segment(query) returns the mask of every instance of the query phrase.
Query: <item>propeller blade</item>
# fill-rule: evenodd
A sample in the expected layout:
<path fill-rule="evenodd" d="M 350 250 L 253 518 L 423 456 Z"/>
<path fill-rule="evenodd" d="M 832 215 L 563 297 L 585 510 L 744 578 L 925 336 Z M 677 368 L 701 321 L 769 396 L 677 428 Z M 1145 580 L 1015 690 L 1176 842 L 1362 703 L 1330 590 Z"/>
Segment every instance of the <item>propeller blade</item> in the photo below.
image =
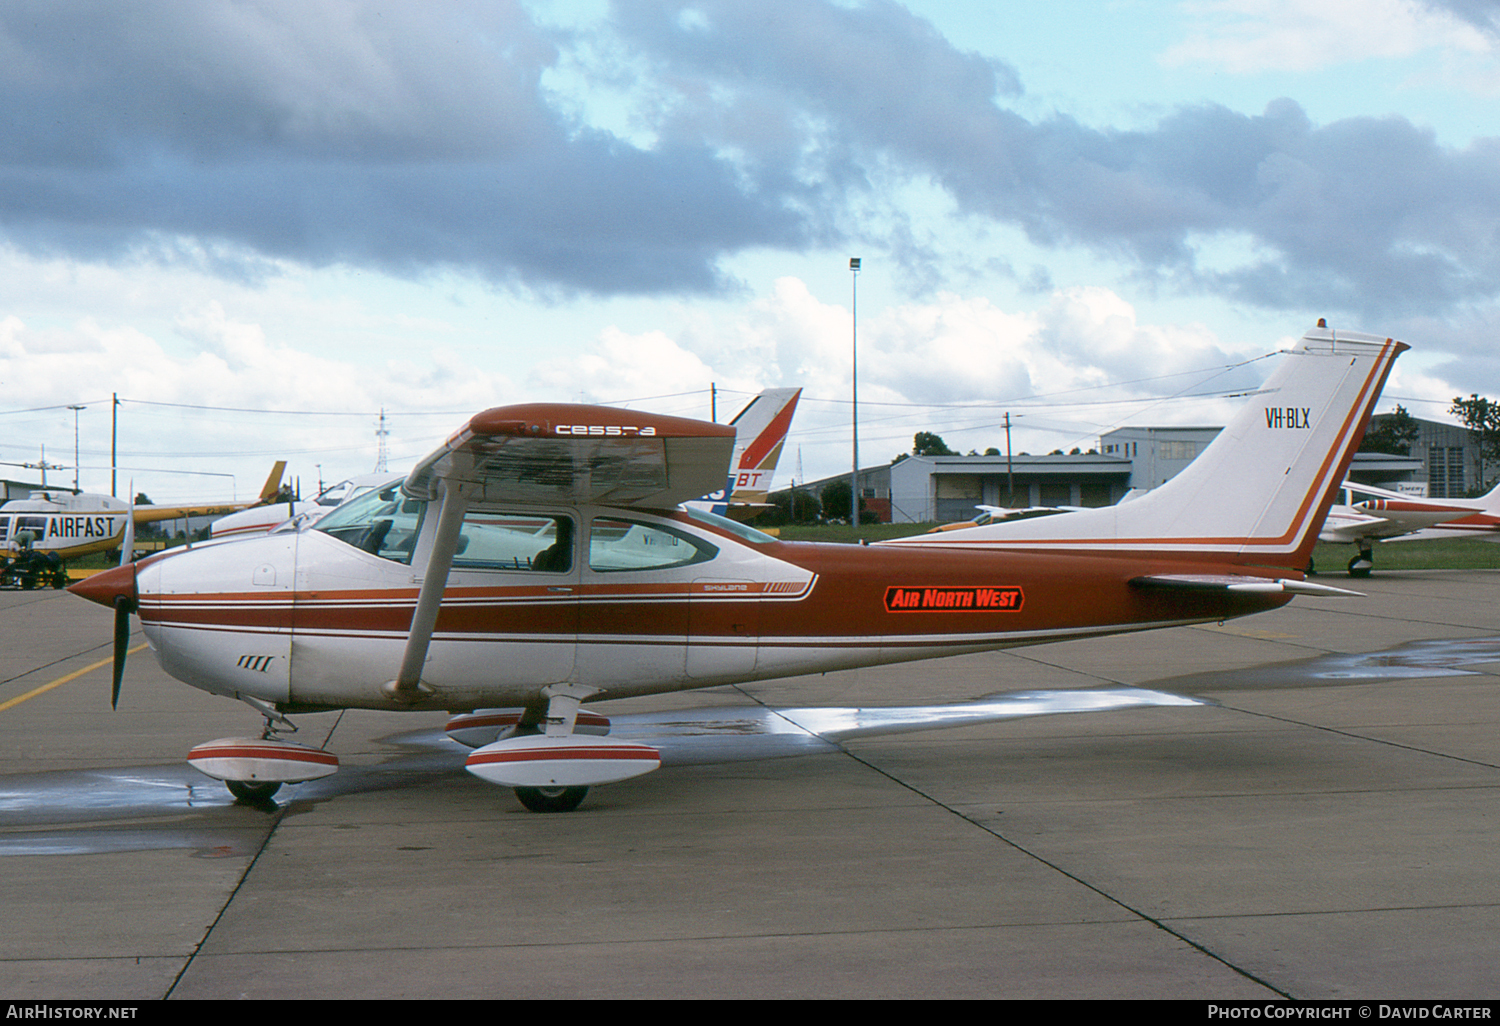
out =
<path fill-rule="evenodd" d="M 112 709 L 117 709 L 124 669 L 131 627 L 130 616 L 139 605 L 135 600 L 126 596 L 120 596 L 115 599 L 112 694 L 111 699 Z"/>

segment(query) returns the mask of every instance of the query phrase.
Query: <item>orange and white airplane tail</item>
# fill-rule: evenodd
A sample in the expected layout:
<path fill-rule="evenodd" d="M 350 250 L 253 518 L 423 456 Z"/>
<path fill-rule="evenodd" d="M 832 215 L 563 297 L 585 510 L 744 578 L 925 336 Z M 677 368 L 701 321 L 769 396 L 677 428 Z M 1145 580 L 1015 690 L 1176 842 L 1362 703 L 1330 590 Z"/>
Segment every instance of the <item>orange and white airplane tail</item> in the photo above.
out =
<path fill-rule="evenodd" d="M 801 392 L 801 388 L 775 388 L 762 391 L 729 422 L 737 431 L 730 472 L 724 492 L 707 497 L 708 509 L 726 517 L 741 512 L 751 515 L 765 507 L 774 475 Z"/>
<path fill-rule="evenodd" d="M 1223 563 L 1301 568 L 1307 566 L 1322 521 L 1339 488 L 1396 356 L 1408 346 L 1372 335 L 1334 331 L 1322 326 L 1310 330 L 1295 348 L 1285 354 L 1267 382 L 1199 457 L 1168 482 L 1128 503 L 1029 520 L 1003 522 L 939 534 L 921 535 L 886 544 L 936 544 L 958 547 L 999 547 L 1046 551 L 1173 554 Z"/>

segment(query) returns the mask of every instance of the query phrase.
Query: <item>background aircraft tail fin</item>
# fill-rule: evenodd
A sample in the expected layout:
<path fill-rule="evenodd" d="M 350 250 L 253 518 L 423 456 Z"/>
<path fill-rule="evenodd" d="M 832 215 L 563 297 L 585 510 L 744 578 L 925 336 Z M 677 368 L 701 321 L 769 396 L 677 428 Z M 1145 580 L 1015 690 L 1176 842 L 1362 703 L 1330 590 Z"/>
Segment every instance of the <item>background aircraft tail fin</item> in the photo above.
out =
<path fill-rule="evenodd" d="M 277 497 L 286 465 L 286 461 L 280 460 L 275 462 L 271 471 L 259 495 L 261 502 L 273 502 Z"/>
<path fill-rule="evenodd" d="M 736 428 L 735 453 L 731 469 L 729 501 L 734 504 L 761 504 L 765 503 L 801 391 L 801 388 L 777 388 L 762 391 L 729 423 Z"/>

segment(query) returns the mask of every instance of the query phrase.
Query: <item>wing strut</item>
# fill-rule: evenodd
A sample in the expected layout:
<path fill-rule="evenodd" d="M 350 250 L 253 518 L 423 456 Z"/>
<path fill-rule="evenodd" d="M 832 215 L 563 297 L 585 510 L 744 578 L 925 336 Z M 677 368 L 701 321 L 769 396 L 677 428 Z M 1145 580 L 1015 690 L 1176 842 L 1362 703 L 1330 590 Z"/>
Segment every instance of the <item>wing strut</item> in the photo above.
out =
<path fill-rule="evenodd" d="M 398 700 L 415 702 L 426 688 L 421 681 L 421 675 L 454 555 L 456 551 L 467 503 L 462 496 L 458 482 L 445 480 L 440 482 L 441 500 L 438 525 L 432 549 L 429 556 L 398 676 L 384 687 L 386 694 Z"/>

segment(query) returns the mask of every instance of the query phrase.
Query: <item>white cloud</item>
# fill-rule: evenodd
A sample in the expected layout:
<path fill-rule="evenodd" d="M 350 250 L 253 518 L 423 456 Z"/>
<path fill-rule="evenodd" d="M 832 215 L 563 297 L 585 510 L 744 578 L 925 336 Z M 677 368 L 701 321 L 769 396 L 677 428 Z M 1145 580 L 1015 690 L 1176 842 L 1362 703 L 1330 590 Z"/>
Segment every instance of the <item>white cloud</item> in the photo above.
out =
<path fill-rule="evenodd" d="M 592 350 L 578 355 L 559 356 L 536 364 L 530 376 L 529 385 L 551 400 L 586 403 L 617 402 L 629 397 L 667 395 L 706 390 L 713 380 L 713 371 L 660 330 L 631 335 L 614 326 L 605 328 Z"/>
<path fill-rule="evenodd" d="M 1303 71 L 1372 57 L 1399 58 L 1434 49 L 1469 54 L 1490 54 L 1494 47 L 1481 31 L 1451 14 L 1412 0 L 1203 0 L 1182 5 L 1199 26 L 1186 40 L 1169 48 L 1160 58 L 1168 67 L 1196 63 L 1210 64 L 1238 74 L 1266 71 Z"/>
<path fill-rule="evenodd" d="M 910 447 L 914 432 L 934 430 L 960 451 L 1002 444 L 1004 411 L 1016 411 L 1015 448 L 1037 451 L 1091 444 L 1091 435 L 1148 411 L 1150 422 L 1214 423 L 1235 405 L 1224 401 L 1141 403 L 1143 399 L 1197 391 L 1219 392 L 1260 379 L 1261 367 L 1226 376 L 1223 368 L 1277 347 L 1275 339 L 1256 339 L 1245 353 L 1224 347 L 1203 325 L 1141 324 L 1132 305 L 1107 288 L 1060 289 L 1037 309 L 1007 311 L 984 298 L 943 292 L 929 301 L 881 309 L 862 316 L 859 327 L 861 463 L 879 463 Z M 792 448 L 805 447 L 805 472 L 810 479 L 838 472 L 849 446 L 851 316 L 847 305 L 819 301 L 801 279 L 786 276 L 737 311 L 683 311 L 680 329 L 630 334 L 612 326 L 580 357 L 559 357 L 539 367 L 531 383 L 558 398 L 593 401 L 623 395 L 660 395 L 697 389 L 684 407 L 647 403 L 655 408 L 702 417 L 707 382 L 748 393 L 769 386 L 801 386 L 805 391 L 791 435 Z M 721 421 L 738 407 L 721 398 Z"/>

